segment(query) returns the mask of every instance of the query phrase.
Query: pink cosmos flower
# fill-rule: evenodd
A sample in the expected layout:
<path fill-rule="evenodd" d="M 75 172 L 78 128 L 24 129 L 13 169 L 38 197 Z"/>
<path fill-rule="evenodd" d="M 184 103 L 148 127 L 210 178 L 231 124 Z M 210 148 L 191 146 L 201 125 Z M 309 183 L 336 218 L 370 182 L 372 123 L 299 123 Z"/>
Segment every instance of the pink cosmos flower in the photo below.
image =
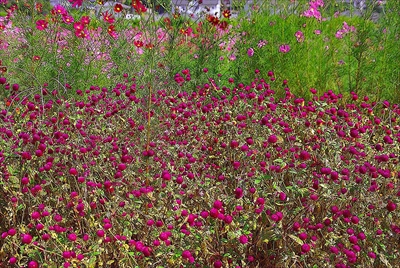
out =
<path fill-rule="evenodd" d="M 335 37 L 338 39 L 342 39 L 343 37 L 343 31 L 340 30 L 336 32 Z"/>
<path fill-rule="evenodd" d="M 74 25 L 73 24 L 75 30 L 77 31 L 81 31 L 85 28 L 84 27 L 83 23 L 79 22 L 75 22 Z"/>
<path fill-rule="evenodd" d="M 52 13 L 57 14 L 58 14 L 62 15 L 67 14 L 67 10 L 62 6 L 61 5 L 57 5 L 52 9 Z"/>
<path fill-rule="evenodd" d="M 63 15 L 63 18 L 62 16 L 64 23 L 69 24 L 73 23 L 74 22 L 74 18 L 72 16 L 68 15 Z"/>
<path fill-rule="evenodd" d="M 113 25 L 111 25 L 109 26 L 107 31 L 110 36 L 115 39 L 117 39 L 118 35 L 117 37 L 117 34 L 115 30 L 115 26 Z"/>
<path fill-rule="evenodd" d="M 67 0 L 73 5 L 71 6 L 76 8 L 82 6 L 83 0 Z"/>
<path fill-rule="evenodd" d="M 297 42 L 301 43 L 302 42 L 304 41 L 304 35 L 302 31 L 297 31 L 295 34 L 295 36 L 297 40 Z"/>
<path fill-rule="evenodd" d="M 80 38 L 89 39 L 90 39 L 90 35 L 87 29 L 77 29 L 75 32 L 75 36 Z"/>
<path fill-rule="evenodd" d="M 102 12 L 103 19 L 104 21 L 109 23 L 111 24 L 115 22 L 115 19 L 112 14 L 108 13 L 108 11 L 107 11 L 103 13 Z"/>
<path fill-rule="evenodd" d="M 247 54 L 250 58 L 251 57 L 254 55 L 254 49 L 253 48 L 249 48 L 247 52 Z"/>
<path fill-rule="evenodd" d="M 48 26 L 48 22 L 44 20 L 38 20 L 36 23 L 36 28 L 41 31 L 46 29 Z"/>
<path fill-rule="evenodd" d="M 268 42 L 265 40 L 260 40 L 258 44 L 258 48 L 262 48 L 263 46 L 267 45 Z"/>
<path fill-rule="evenodd" d="M 288 53 L 290 50 L 290 46 L 286 44 L 282 45 L 279 47 L 279 52 L 284 53 Z"/>
<path fill-rule="evenodd" d="M 324 2 L 321 0 L 318 0 L 314 1 L 310 1 L 309 4 L 309 9 L 303 12 L 303 16 L 308 17 L 313 17 L 319 20 L 322 18 L 321 15 L 320 11 L 318 9 L 319 7 L 323 7 L 324 6 Z"/>
<path fill-rule="evenodd" d="M 82 16 L 81 20 L 79 21 L 84 25 L 88 25 L 90 22 L 90 17 L 88 16 Z"/>

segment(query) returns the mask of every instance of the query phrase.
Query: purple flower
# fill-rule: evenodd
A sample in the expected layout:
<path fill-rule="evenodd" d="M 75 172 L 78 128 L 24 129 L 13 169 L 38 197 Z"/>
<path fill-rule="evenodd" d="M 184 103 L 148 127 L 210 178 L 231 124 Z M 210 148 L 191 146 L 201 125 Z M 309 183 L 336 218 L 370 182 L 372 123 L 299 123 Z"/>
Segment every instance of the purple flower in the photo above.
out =
<path fill-rule="evenodd" d="M 288 53 L 290 50 L 290 46 L 286 44 L 282 45 L 279 47 L 279 52 L 284 53 Z"/>
<path fill-rule="evenodd" d="M 266 40 L 260 40 L 258 44 L 258 48 L 262 48 L 264 46 L 268 43 Z"/>
<path fill-rule="evenodd" d="M 247 52 L 247 54 L 250 58 L 251 57 L 254 55 L 254 49 L 253 48 L 249 48 Z"/>
<path fill-rule="evenodd" d="M 295 36 L 297 40 L 298 43 L 299 41 L 299 43 L 304 41 L 304 35 L 302 31 L 297 31 L 295 34 Z"/>
<path fill-rule="evenodd" d="M 303 16 L 308 17 L 313 17 L 319 20 L 321 19 L 321 14 L 318 9 L 319 7 L 323 7 L 324 6 L 324 2 L 321 0 L 317 0 L 315 1 L 310 1 L 309 4 L 309 9 L 303 12 Z"/>

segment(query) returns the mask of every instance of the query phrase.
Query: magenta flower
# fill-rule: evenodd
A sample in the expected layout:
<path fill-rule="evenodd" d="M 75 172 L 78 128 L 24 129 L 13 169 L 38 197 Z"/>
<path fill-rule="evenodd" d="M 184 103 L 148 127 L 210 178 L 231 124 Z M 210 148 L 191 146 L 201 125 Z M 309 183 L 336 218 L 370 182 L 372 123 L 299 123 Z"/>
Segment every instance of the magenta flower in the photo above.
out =
<path fill-rule="evenodd" d="M 78 236 L 74 233 L 70 233 L 72 234 L 68 234 L 68 239 L 71 241 L 76 241 L 77 237 Z"/>
<path fill-rule="evenodd" d="M 75 27 L 73 28 L 77 31 L 81 31 L 84 30 L 84 24 L 81 22 L 75 22 L 73 26 Z"/>
<path fill-rule="evenodd" d="M 62 15 L 67 14 L 67 10 L 62 6 L 61 5 L 57 5 L 52 9 L 52 13 L 58 14 Z"/>
<path fill-rule="evenodd" d="M 62 18 L 64 23 L 69 24 L 73 23 L 74 22 L 74 18 L 72 16 L 68 15 L 63 15 L 63 16 Z"/>
<path fill-rule="evenodd" d="M 87 29 L 82 29 L 84 30 L 76 30 L 75 32 L 75 36 L 78 37 L 88 39 L 90 39 L 90 37 L 89 33 Z"/>
<path fill-rule="evenodd" d="M 301 250 L 303 254 L 309 252 L 310 250 L 310 246 L 308 244 L 304 244 L 301 246 Z"/>
<path fill-rule="evenodd" d="M 111 13 L 107 13 L 109 12 L 107 11 L 103 13 L 102 12 L 103 20 L 103 21 L 107 22 L 111 24 L 113 24 L 115 21 L 115 19 Z"/>
<path fill-rule="evenodd" d="M 248 243 L 248 239 L 246 235 L 241 235 L 239 238 L 240 243 L 243 244 L 247 244 Z"/>
<path fill-rule="evenodd" d="M 36 28 L 41 31 L 46 29 L 48 26 L 48 22 L 44 20 L 38 20 L 36 23 Z"/>
<path fill-rule="evenodd" d="M 90 22 L 90 17 L 88 16 L 82 16 L 80 22 L 85 25 L 88 25 Z"/>
<path fill-rule="evenodd" d="M 284 53 L 288 53 L 290 50 L 290 46 L 286 44 L 282 45 L 279 47 L 279 52 Z"/>
<path fill-rule="evenodd" d="M 324 6 L 324 2 L 321 0 L 318 0 L 314 1 L 310 1 L 309 4 L 309 9 L 303 12 L 303 16 L 308 17 L 313 17 L 319 20 L 321 19 L 321 14 L 319 10 L 318 9 L 319 7 L 323 7 Z"/>
<path fill-rule="evenodd" d="M 297 40 L 297 42 L 301 43 L 302 42 L 304 41 L 304 35 L 302 31 L 297 31 L 295 34 L 295 36 Z"/>
<path fill-rule="evenodd" d="M 71 6 L 76 8 L 82 6 L 83 0 L 67 0 L 73 5 Z"/>
<path fill-rule="evenodd" d="M 253 48 L 249 48 L 247 52 L 247 54 L 250 58 L 251 57 L 254 55 L 254 49 Z"/>
<path fill-rule="evenodd" d="M 277 141 L 278 140 L 276 135 L 272 135 L 268 137 L 268 142 L 271 143 L 276 143 Z"/>
<path fill-rule="evenodd" d="M 115 30 L 115 26 L 113 25 L 111 25 L 109 26 L 107 31 L 110 36 L 115 39 L 117 39 L 118 36 Z"/>
<path fill-rule="evenodd" d="M 22 234 L 21 236 L 21 240 L 23 244 L 29 244 L 31 243 L 33 239 L 31 235 L 29 234 Z"/>

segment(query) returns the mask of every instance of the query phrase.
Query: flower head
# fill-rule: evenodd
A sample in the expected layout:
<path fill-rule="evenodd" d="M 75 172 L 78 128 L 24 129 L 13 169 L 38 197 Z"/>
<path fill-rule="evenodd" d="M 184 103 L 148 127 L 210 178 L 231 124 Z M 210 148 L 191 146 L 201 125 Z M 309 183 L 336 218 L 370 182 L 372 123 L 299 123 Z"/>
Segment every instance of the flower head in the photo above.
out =
<path fill-rule="evenodd" d="M 302 42 L 304 41 L 304 35 L 302 31 L 297 31 L 295 34 L 295 36 L 297 40 L 297 42 L 301 43 Z"/>
<path fill-rule="evenodd" d="M 262 48 L 264 46 L 268 43 L 266 40 L 260 40 L 258 44 L 258 48 Z"/>
<path fill-rule="evenodd" d="M 64 7 L 60 5 L 56 5 L 52 10 L 52 14 L 57 14 L 62 15 L 67 14 L 67 11 Z"/>
<path fill-rule="evenodd" d="M 147 10 L 146 6 L 143 5 L 140 0 L 133 0 L 132 2 L 132 6 L 139 15 L 147 11 Z"/>
<path fill-rule="evenodd" d="M 115 39 L 117 38 L 117 34 L 115 30 L 115 26 L 114 25 L 110 25 L 107 30 L 108 34 Z"/>
<path fill-rule="evenodd" d="M 223 17 L 228 18 L 230 18 L 231 15 L 230 10 L 224 10 L 222 14 L 223 14 Z"/>
<path fill-rule="evenodd" d="M 76 7 L 74 8 L 80 7 L 82 6 L 83 0 L 68 0 L 72 5 L 72 7 Z"/>
<path fill-rule="evenodd" d="M 282 45 L 279 47 L 279 52 L 284 53 L 288 53 L 290 50 L 290 46 L 286 44 Z"/>
<path fill-rule="evenodd" d="M 75 30 L 78 31 L 82 31 L 84 29 L 84 25 L 80 22 L 75 22 L 74 25 L 73 24 Z"/>
<path fill-rule="evenodd" d="M 36 23 L 36 28 L 41 31 L 46 29 L 48 26 L 48 22 L 44 20 L 38 20 Z"/>
<path fill-rule="evenodd" d="M 88 25 L 90 22 L 90 17 L 88 16 L 82 16 L 80 22 L 85 25 Z"/>
<path fill-rule="evenodd" d="M 108 11 L 107 11 L 102 14 L 103 18 L 104 21 L 109 23 L 111 24 L 115 22 L 115 19 L 112 14 L 108 13 Z"/>
<path fill-rule="evenodd" d="M 245 235 L 241 235 L 239 238 L 240 243 L 243 244 L 247 244 L 248 242 L 248 237 Z"/>
<path fill-rule="evenodd" d="M 114 7 L 114 11 L 117 13 L 119 13 L 123 10 L 123 6 L 121 4 L 117 3 Z"/>
<path fill-rule="evenodd" d="M 68 15 L 63 15 L 63 18 L 62 16 L 64 23 L 69 24 L 73 23 L 74 22 L 74 18 L 72 16 Z"/>

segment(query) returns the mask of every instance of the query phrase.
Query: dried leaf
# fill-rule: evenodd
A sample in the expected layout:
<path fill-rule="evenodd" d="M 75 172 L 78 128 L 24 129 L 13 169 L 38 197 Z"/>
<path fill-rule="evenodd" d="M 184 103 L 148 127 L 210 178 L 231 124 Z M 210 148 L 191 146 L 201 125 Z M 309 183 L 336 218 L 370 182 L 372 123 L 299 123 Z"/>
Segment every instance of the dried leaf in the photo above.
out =
<path fill-rule="evenodd" d="M 386 267 L 390 268 L 392 267 L 388 260 L 386 258 L 383 254 L 379 254 L 379 257 L 382 262 L 386 265 Z"/>

